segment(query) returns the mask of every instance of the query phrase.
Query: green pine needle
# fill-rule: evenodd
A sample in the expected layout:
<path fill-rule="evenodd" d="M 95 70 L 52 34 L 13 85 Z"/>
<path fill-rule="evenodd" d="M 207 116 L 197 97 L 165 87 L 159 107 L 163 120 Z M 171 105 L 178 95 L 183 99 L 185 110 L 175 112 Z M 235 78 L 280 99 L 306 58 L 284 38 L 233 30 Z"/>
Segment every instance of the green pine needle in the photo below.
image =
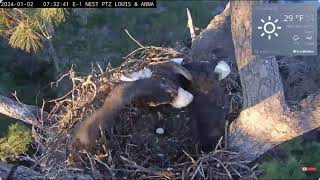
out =
<path fill-rule="evenodd" d="M 27 51 L 27 52 L 34 51 L 36 52 L 38 49 L 42 47 L 41 39 L 41 35 L 37 32 L 34 31 L 27 23 L 21 22 L 20 22 L 13 32 L 10 38 L 9 43 L 12 47 L 21 49 Z"/>
<path fill-rule="evenodd" d="M 24 50 L 28 52 L 34 51 L 35 52 L 43 47 L 43 42 L 46 38 L 51 36 L 53 31 L 54 27 L 65 20 L 65 16 L 67 12 L 65 8 L 52 8 L 30 9 L 21 9 L 17 8 L 13 10 L 0 10 L 0 35 L 4 36 L 9 39 L 9 43 L 12 47 L 17 48 Z M 11 22 L 9 26 L 5 23 L 9 21 Z"/>
<path fill-rule="evenodd" d="M 30 130 L 26 127 L 17 123 L 10 125 L 6 137 L 0 139 L 0 157 L 5 158 L 3 157 L 14 156 L 23 153 L 27 153 L 28 147 L 31 142 L 31 135 Z"/>

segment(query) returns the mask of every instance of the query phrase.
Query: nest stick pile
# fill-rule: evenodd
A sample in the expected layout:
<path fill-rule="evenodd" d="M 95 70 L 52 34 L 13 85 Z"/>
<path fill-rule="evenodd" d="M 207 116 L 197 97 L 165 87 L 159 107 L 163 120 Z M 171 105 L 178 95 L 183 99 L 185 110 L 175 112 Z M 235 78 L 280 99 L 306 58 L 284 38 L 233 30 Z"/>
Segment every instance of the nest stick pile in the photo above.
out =
<path fill-rule="evenodd" d="M 72 84 L 72 89 L 62 97 L 47 102 L 52 106 L 49 116 L 43 119 L 43 128 L 34 128 L 35 149 L 37 150 L 32 157 L 36 167 L 50 178 L 57 178 L 62 175 L 76 173 L 86 173 L 100 179 L 218 179 L 227 179 L 246 176 L 255 177 L 255 170 L 249 167 L 248 162 L 236 160 L 237 154 L 224 149 L 219 141 L 216 149 L 208 155 L 198 152 L 192 129 L 191 122 L 187 108 L 178 110 L 166 105 L 151 108 L 140 104 L 133 104 L 125 107 L 114 121 L 112 132 L 106 135 L 101 129 L 101 137 L 106 138 L 105 143 L 97 144 L 97 152 L 80 152 L 76 159 L 70 156 L 69 142 L 74 126 L 83 120 L 101 106 L 105 98 L 114 86 L 118 84 L 120 75 L 127 72 L 140 70 L 151 62 L 162 62 L 174 57 L 186 57 L 185 53 L 168 48 L 153 47 L 142 47 L 125 56 L 125 60 L 119 67 L 113 68 L 109 66 L 104 70 L 99 66 L 93 68 L 91 73 L 86 76 L 80 76 L 72 69 L 61 78 L 69 78 Z M 165 129 L 164 134 L 158 134 L 154 131 L 160 127 Z M 57 85 L 59 81 L 52 84 Z"/>

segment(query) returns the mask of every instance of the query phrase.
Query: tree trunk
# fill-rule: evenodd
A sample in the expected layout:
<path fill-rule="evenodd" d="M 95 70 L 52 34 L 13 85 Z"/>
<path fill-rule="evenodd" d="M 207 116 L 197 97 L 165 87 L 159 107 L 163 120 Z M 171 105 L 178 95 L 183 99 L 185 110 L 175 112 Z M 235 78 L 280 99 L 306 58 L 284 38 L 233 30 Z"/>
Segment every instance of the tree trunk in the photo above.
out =
<path fill-rule="evenodd" d="M 56 80 L 60 78 L 61 74 L 61 69 L 60 65 L 61 66 L 59 62 L 60 62 L 54 47 L 51 39 L 49 39 L 47 40 L 48 46 L 48 52 L 49 56 L 51 59 L 54 66 L 55 72 L 55 78 Z"/>
<path fill-rule="evenodd" d="M 318 93 L 310 96 L 302 102 L 300 111 L 293 111 L 289 109 L 285 101 L 283 86 L 280 76 L 277 63 L 275 57 L 265 57 L 252 55 L 251 46 L 251 5 L 252 1 L 231 1 L 231 28 L 237 64 L 241 81 L 244 101 L 243 110 L 237 120 L 231 124 L 229 136 L 229 145 L 240 152 L 243 158 L 252 160 L 258 157 L 270 149 L 283 142 L 298 136 L 320 126 L 320 94 Z"/>
<path fill-rule="evenodd" d="M 63 75 L 63 73 L 66 68 L 67 63 L 63 58 L 59 58 L 56 50 L 53 44 L 52 39 L 53 38 L 48 38 L 47 41 L 47 45 L 48 45 L 47 49 L 49 57 L 50 58 L 54 68 L 54 78 L 57 82 Z M 65 79 L 61 80 L 59 84 L 59 88 L 56 89 L 57 95 L 58 97 L 63 96 L 64 93 L 68 92 L 69 89 L 70 91 L 70 87 L 68 83 L 64 80 Z M 51 33 L 51 35 L 52 37 L 54 33 Z"/>
<path fill-rule="evenodd" d="M 215 16 L 208 25 L 205 30 L 201 32 L 199 36 L 197 36 L 192 43 L 192 48 L 191 54 L 192 60 L 201 61 L 208 61 L 213 60 L 213 57 L 216 57 L 221 60 L 222 59 L 231 63 L 234 59 L 234 51 L 231 32 L 230 27 L 230 9 L 229 2 L 224 11 L 220 14 Z"/>
<path fill-rule="evenodd" d="M 233 150 L 240 151 L 242 158 L 249 160 L 253 160 L 275 146 L 283 142 L 303 134 L 320 126 L 320 91 L 311 95 L 301 102 L 296 109 L 291 109 L 287 106 L 284 95 L 283 86 L 275 57 L 265 57 L 252 55 L 251 48 L 251 1 L 236 1 L 231 1 L 231 7 L 228 5 L 222 13 L 214 17 L 205 30 L 193 41 L 192 48 L 192 56 L 193 60 L 212 60 L 213 54 L 217 56 L 219 60 L 226 58 L 233 65 L 235 61 L 239 71 L 243 94 L 243 110 L 237 120 L 232 123 L 230 127 L 229 138 L 229 145 Z M 231 71 L 235 71 L 234 67 Z"/>

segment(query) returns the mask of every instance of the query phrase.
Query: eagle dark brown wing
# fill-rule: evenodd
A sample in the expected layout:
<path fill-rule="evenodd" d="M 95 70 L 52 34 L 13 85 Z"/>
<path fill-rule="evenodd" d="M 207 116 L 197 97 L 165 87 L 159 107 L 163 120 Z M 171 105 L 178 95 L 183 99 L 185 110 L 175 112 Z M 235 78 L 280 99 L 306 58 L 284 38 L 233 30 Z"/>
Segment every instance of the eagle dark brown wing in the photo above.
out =
<path fill-rule="evenodd" d="M 71 146 L 74 150 L 85 149 L 93 149 L 96 145 L 96 141 L 100 134 L 100 129 L 103 130 L 108 129 L 112 126 L 112 122 L 114 118 L 118 113 L 124 106 L 129 104 L 135 100 L 140 99 L 146 102 L 152 103 L 156 105 L 163 104 L 170 104 L 176 108 L 181 108 L 187 106 L 192 101 L 193 97 L 190 93 L 184 90 L 171 81 L 167 79 L 163 79 L 156 77 L 148 78 L 139 79 L 135 81 L 125 82 L 121 83 L 117 86 L 109 93 L 104 102 L 103 106 L 96 111 L 81 122 L 75 129 L 72 138 L 71 142 Z"/>
<path fill-rule="evenodd" d="M 213 150 L 220 137 L 224 135 L 225 129 L 225 124 L 227 120 L 227 116 L 229 111 L 229 95 L 222 84 L 219 80 L 219 74 L 214 72 L 214 70 L 217 64 L 215 63 L 201 61 L 199 62 L 190 62 L 183 65 L 192 75 L 194 79 L 193 82 L 188 84 L 185 88 L 194 95 L 193 102 L 189 105 L 189 109 L 196 133 L 197 138 L 200 144 L 200 149 L 207 152 Z"/>
<path fill-rule="evenodd" d="M 199 92 L 194 94 L 194 101 L 190 104 L 189 108 L 191 113 L 191 117 L 195 126 L 197 134 L 198 139 L 200 144 L 200 149 L 204 151 L 209 151 L 213 149 L 221 136 L 224 136 L 225 129 L 225 125 L 227 117 L 229 110 L 229 99 L 227 95 L 218 91 L 216 88 L 215 91 L 209 91 L 207 94 Z"/>

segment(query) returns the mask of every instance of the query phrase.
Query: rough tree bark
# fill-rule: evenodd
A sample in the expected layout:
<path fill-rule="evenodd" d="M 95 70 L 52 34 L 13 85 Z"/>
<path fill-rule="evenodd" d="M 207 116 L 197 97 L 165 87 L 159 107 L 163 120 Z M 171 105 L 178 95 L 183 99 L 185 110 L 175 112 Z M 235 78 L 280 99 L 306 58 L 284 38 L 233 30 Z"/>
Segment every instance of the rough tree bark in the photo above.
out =
<path fill-rule="evenodd" d="M 47 112 L 41 111 L 41 109 L 35 106 L 23 104 L 19 102 L 6 97 L 0 95 L 0 113 L 8 116 L 22 121 L 28 124 L 36 126 L 40 123 L 39 122 L 40 117 L 45 117 L 49 114 Z"/>
<path fill-rule="evenodd" d="M 280 76 L 277 63 L 275 57 L 265 57 L 252 55 L 251 46 L 251 7 L 252 1 L 231 1 L 231 29 L 235 51 L 235 55 L 237 63 L 241 81 L 244 102 L 243 106 L 243 110 L 237 120 L 230 126 L 229 141 L 231 147 L 237 149 L 241 153 L 243 158 L 252 160 L 258 157 L 270 149 L 283 142 L 298 136 L 320 126 L 320 92 L 309 96 L 300 103 L 300 107 L 294 110 L 289 108 L 286 103 L 284 95 L 283 86 Z"/>
<path fill-rule="evenodd" d="M 213 56 L 218 58 L 219 60 L 223 59 L 231 63 L 234 59 L 234 50 L 232 40 L 232 35 L 230 29 L 230 7 L 228 3 L 227 6 L 222 13 L 215 16 L 208 25 L 205 30 L 201 32 L 199 36 L 198 36 L 193 40 L 191 50 L 192 48 L 191 54 L 192 60 L 203 61 L 209 61 L 213 59 Z"/>
<path fill-rule="evenodd" d="M 275 57 L 271 57 L 253 56 L 251 50 L 251 1 L 236 1 L 231 1 L 231 6 L 227 5 L 224 11 L 220 14 L 214 17 L 205 30 L 193 41 L 192 48 L 192 56 L 193 60 L 212 60 L 212 54 L 216 54 L 219 60 L 224 57 L 230 60 L 232 65 L 234 58 L 238 68 L 243 92 L 243 110 L 238 118 L 231 125 L 229 135 L 229 146 L 233 149 L 240 152 L 243 158 L 251 160 L 255 159 L 270 149 L 283 142 L 303 134 L 320 126 L 320 91 L 311 95 L 305 99 L 294 109 L 290 109 L 287 105 L 284 96 L 283 85 L 281 81 L 277 63 Z"/>

